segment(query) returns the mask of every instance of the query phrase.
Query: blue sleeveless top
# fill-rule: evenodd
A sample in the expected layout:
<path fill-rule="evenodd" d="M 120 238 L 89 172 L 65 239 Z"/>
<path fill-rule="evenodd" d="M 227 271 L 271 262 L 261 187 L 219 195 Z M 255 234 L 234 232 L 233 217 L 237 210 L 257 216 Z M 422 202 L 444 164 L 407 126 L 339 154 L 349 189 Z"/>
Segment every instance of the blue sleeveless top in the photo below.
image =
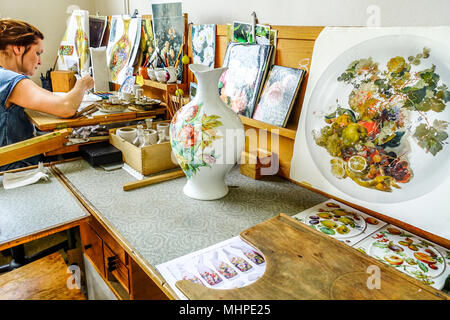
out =
<path fill-rule="evenodd" d="M 32 138 L 34 135 L 34 126 L 27 117 L 24 111 L 24 108 L 14 104 L 7 108 L 6 107 L 6 102 L 15 86 L 20 80 L 28 78 L 28 77 L 0 67 L 0 147 L 1 147 L 28 139 Z M 33 156 L 33 157 L 9 164 L 0 167 L 0 171 L 3 171 L 37 164 L 41 159 L 41 155 Z"/>

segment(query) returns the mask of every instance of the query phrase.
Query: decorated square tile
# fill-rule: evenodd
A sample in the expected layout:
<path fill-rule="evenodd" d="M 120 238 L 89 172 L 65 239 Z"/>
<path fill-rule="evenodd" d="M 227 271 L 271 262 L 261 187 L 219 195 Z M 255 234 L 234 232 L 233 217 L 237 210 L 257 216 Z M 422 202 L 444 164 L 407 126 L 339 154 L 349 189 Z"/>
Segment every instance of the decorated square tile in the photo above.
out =
<path fill-rule="evenodd" d="M 355 248 L 375 258 L 380 261 L 393 267 L 439 290 L 443 288 L 446 279 L 450 274 L 450 251 L 440 246 L 425 240 L 418 236 L 392 225 L 387 225 L 355 246 Z"/>
<path fill-rule="evenodd" d="M 354 245 L 385 225 L 386 223 L 378 219 L 372 217 L 358 210 L 334 200 L 330 199 L 295 215 L 293 217 L 301 222 L 346 244 L 352 246 Z"/>

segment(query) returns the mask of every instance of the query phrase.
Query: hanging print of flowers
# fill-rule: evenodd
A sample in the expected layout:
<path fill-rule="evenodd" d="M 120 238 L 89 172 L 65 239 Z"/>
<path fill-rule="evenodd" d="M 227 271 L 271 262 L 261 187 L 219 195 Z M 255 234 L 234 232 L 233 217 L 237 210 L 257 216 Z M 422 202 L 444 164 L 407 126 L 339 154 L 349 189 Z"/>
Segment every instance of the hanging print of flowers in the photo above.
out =
<path fill-rule="evenodd" d="M 208 24 L 204 25 L 192 25 L 193 61 L 194 64 L 201 64 L 210 67 L 214 67 L 215 57 L 215 47 L 216 25 L 212 24 Z"/>
<path fill-rule="evenodd" d="M 352 86 L 352 90 L 348 97 L 348 107 L 337 105 L 335 111 L 323 117 L 327 124 L 317 132 L 313 132 L 315 143 L 326 150 L 333 157 L 330 161 L 331 171 L 335 177 L 342 179 L 349 178 L 359 185 L 368 188 L 381 191 L 391 191 L 395 188 L 401 189 L 400 184 L 405 184 L 413 180 L 413 171 L 407 158 L 411 153 L 404 134 L 410 132 L 413 139 L 424 152 L 435 156 L 444 148 L 448 138 L 448 121 L 436 117 L 433 121 L 429 118 L 441 115 L 450 99 L 450 92 L 446 84 L 442 82 L 434 64 L 429 68 L 420 67 L 421 63 L 431 55 L 430 49 L 423 47 L 423 51 L 406 58 L 401 56 L 392 57 L 386 64 L 385 69 L 381 70 L 378 62 L 369 57 L 353 61 L 338 78 L 339 82 Z M 410 123 L 411 114 L 418 115 L 418 123 Z"/>
<path fill-rule="evenodd" d="M 197 105 L 187 106 L 178 111 L 172 119 L 170 131 L 172 149 L 182 169 L 185 173 L 188 179 L 197 173 L 201 167 L 210 167 L 215 164 L 218 157 L 213 146 L 214 141 L 223 137 L 218 134 L 216 129 L 224 124 L 219 120 L 220 116 L 214 115 L 207 116 L 202 110 L 203 102 Z"/>

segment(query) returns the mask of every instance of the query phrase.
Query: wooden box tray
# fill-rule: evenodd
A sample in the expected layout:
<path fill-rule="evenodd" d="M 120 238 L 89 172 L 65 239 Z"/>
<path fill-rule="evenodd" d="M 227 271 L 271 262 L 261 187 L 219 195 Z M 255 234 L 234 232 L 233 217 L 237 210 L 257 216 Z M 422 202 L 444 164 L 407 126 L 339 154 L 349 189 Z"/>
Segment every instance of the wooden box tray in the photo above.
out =
<path fill-rule="evenodd" d="M 177 163 L 173 161 L 171 155 L 172 151 L 170 142 L 166 142 L 159 144 L 155 144 L 140 148 L 125 140 L 115 134 L 116 129 L 112 129 L 110 132 L 110 143 L 117 148 L 122 151 L 123 161 L 135 170 L 144 175 L 148 175 L 162 171 L 178 167 Z"/>
<path fill-rule="evenodd" d="M 428 300 L 449 298 L 446 294 L 398 271 L 358 251 L 307 226 L 284 214 L 279 215 L 246 230 L 240 234 L 241 238 L 260 250 L 265 257 L 266 265 L 266 270 L 263 276 L 255 282 L 245 287 L 228 290 L 211 289 L 185 280 L 176 281 L 176 285 L 188 299 L 250 299 L 254 300 L 277 299 L 298 300 L 337 299 L 421 299 Z M 379 282 L 375 280 L 377 269 Z"/>

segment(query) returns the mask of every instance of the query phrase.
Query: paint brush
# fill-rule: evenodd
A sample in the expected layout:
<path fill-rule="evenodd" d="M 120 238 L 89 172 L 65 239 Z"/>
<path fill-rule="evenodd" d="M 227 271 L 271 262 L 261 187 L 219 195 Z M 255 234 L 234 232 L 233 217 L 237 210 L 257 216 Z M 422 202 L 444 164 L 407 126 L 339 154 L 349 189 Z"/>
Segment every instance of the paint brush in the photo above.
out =
<path fill-rule="evenodd" d="M 177 56 L 176 61 L 174 68 L 178 68 L 177 67 L 179 63 L 181 54 L 183 48 L 183 44 L 182 47 L 181 45 Z"/>
<path fill-rule="evenodd" d="M 156 51 L 158 59 L 161 61 L 165 68 L 166 67 L 168 66 L 166 65 L 165 64 L 165 63 L 160 54 L 159 55 L 159 50 L 157 49 Z"/>

